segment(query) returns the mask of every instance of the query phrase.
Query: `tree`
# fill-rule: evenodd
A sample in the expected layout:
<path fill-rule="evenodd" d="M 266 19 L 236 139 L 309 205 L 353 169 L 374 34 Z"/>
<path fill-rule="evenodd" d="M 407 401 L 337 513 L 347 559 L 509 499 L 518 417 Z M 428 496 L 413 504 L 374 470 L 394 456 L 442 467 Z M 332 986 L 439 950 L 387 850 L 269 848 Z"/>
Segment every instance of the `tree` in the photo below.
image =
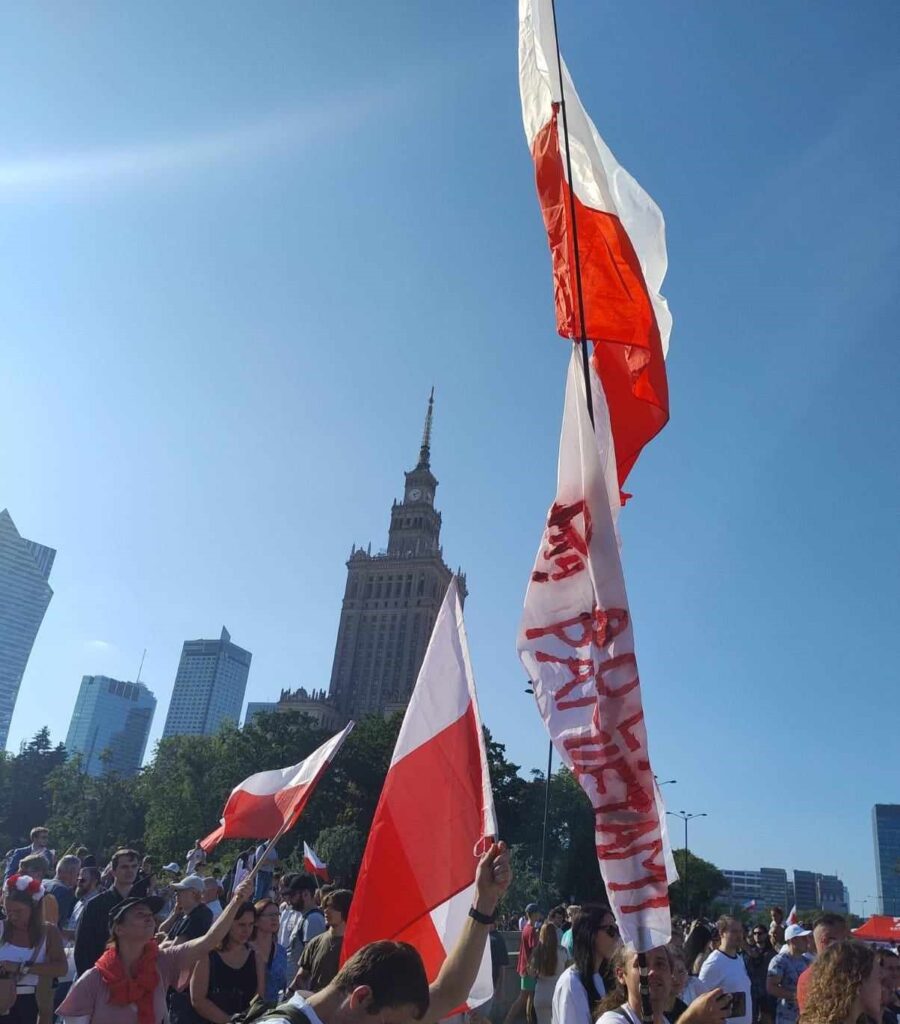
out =
<path fill-rule="evenodd" d="M 728 882 L 717 866 L 681 848 L 673 853 L 680 880 L 669 887 L 670 902 L 674 913 L 689 918 L 705 911 L 710 908 L 717 895 L 728 888 Z M 687 895 L 685 891 L 685 868 L 687 872 Z"/>
<path fill-rule="evenodd" d="M 50 811 L 49 795 L 45 788 L 45 782 L 50 773 L 66 761 L 66 751 L 62 744 L 52 745 L 48 728 L 44 727 L 27 743 L 22 744 L 18 753 L 11 757 L 5 753 L 0 763 L 0 842 L 3 850 L 26 843 L 31 828 L 46 824 Z"/>

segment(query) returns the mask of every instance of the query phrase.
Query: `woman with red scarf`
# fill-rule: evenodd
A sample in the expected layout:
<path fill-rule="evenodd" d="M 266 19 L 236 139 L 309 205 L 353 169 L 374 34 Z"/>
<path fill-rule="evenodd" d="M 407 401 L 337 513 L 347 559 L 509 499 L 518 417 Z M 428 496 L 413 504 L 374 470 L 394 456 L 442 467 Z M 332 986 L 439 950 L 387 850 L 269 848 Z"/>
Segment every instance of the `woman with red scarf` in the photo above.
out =
<path fill-rule="evenodd" d="M 110 944 L 94 966 L 77 980 L 57 1012 L 69 1024 L 163 1024 L 167 1017 L 166 994 L 169 987 L 175 987 L 180 977 L 184 980 L 197 961 L 222 943 L 228 934 L 238 909 L 246 902 L 253 890 L 253 879 L 247 879 L 237 887 L 229 904 L 204 936 L 160 950 L 156 940 L 156 915 L 163 904 L 159 897 L 128 898 L 110 912 Z"/>

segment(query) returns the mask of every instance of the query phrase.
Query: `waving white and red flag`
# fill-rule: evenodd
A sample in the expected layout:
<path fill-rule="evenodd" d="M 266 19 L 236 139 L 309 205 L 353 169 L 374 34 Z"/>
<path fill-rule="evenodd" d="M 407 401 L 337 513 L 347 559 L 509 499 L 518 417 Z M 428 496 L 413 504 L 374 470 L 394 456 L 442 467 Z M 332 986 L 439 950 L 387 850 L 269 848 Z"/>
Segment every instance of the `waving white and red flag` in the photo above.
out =
<path fill-rule="evenodd" d="M 369 835 L 342 945 L 342 962 L 367 943 L 379 940 L 406 941 L 421 953 L 429 981 L 433 982 L 463 927 L 474 896 L 474 881 L 479 856 L 497 830 L 482 725 L 475 692 L 457 580 L 454 576 L 444 598 L 402 726 Z M 486 946 L 479 974 L 466 1004 L 471 1008 L 485 1002 L 493 993 L 489 950 Z"/>
<path fill-rule="evenodd" d="M 304 841 L 303 848 L 303 862 L 304 868 L 309 874 L 319 878 L 326 883 L 330 881 L 327 864 L 321 860 L 313 849 Z"/>
<path fill-rule="evenodd" d="M 294 826 L 323 775 L 355 725 L 351 720 L 344 729 L 321 746 L 303 761 L 285 768 L 266 771 L 250 776 L 233 789 L 224 808 L 220 826 L 201 841 L 201 847 L 208 852 L 225 838 L 270 839 Z"/>
<path fill-rule="evenodd" d="M 671 316 L 660 290 L 667 266 L 663 216 L 655 203 L 614 157 L 582 106 L 564 62 L 561 67 L 572 174 L 568 180 L 565 134 L 562 130 L 560 76 L 551 0 L 519 0 L 519 79 L 525 133 L 535 163 L 536 183 L 551 248 L 558 334 L 569 339 L 583 338 L 578 295 L 580 279 L 584 318 L 584 338 L 593 341 L 592 365 L 602 380 L 610 416 L 620 488 L 645 444 L 659 432 L 668 420 L 668 392 L 664 360 L 671 328 Z"/>
<path fill-rule="evenodd" d="M 614 520 L 619 504 L 608 412 L 599 383 L 592 388 L 596 429 L 591 428 L 577 350 L 573 347 L 567 382 L 559 458 L 557 494 L 549 515 L 529 584 L 518 642 L 519 655 L 533 684 L 536 702 L 557 752 L 578 779 L 594 806 L 597 854 L 608 895 L 624 938 L 642 952 L 668 942 L 671 936 L 668 884 L 677 877 L 669 847 L 663 808 L 650 763 L 633 636 Z"/>

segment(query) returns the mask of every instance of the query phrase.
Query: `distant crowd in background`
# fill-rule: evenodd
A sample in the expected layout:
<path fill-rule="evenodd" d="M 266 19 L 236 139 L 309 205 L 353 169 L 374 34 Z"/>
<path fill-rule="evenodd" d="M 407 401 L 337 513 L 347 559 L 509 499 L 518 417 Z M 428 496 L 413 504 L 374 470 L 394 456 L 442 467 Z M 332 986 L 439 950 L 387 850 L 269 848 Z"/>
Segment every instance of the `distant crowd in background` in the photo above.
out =
<path fill-rule="evenodd" d="M 895 1024 L 900 1016 L 900 958 L 895 948 L 867 944 L 852 937 L 845 917 L 827 912 L 806 923 L 786 923 L 783 908 L 773 907 L 769 924 L 746 927 L 737 917 L 724 916 L 715 921 L 674 919 L 672 943 L 647 953 L 648 982 L 655 1024 L 716 1024 L 725 1020 L 740 1024 Z M 604 904 L 558 905 L 545 914 L 536 904 L 529 904 L 519 919 L 507 919 L 505 925 L 520 932 L 517 964 L 520 992 L 504 1017 L 503 1024 L 606 1024 L 640 1024 L 642 1013 L 638 956 L 623 946 L 613 913 Z M 506 944 L 492 939 L 495 973 L 505 962 Z"/>

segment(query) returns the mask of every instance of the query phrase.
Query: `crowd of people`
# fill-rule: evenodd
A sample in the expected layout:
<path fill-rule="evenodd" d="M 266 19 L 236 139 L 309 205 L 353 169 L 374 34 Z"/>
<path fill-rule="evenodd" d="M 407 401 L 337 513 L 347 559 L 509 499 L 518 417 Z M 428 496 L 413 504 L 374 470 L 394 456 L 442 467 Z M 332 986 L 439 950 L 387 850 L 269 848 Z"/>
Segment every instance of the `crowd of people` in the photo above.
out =
<path fill-rule="evenodd" d="M 508 849 L 495 843 L 478 863 L 475 898 L 469 919 L 437 979 L 429 984 L 421 956 L 411 945 L 387 941 L 368 944 L 341 965 L 341 949 L 353 893 L 302 873 L 280 873 L 277 852 L 265 845 L 244 850 L 223 879 L 205 873 L 206 855 L 198 843 L 186 854 L 184 871 L 173 861 L 157 871 L 151 859 L 130 848 L 117 849 L 103 869 L 84 847 L 57 857 L 45 827 L 32 829 L 30 845 L 7 853 L 0 924 L 0 1024 L 225 1024 L 265 1019 L 276 1024 L 364 1024 L 434 1024 L 463 1003 L 477 976 L 499 901 L 512 879 Z"/>
<path fill-rule="evenodd" d="M 173 861 L 157 871 L 151 859 L 127 848 L 117 850 L 102 869 L 84 847 L 58 857 L 51 848 L 48 830 L 39 826 L 31 831 L 31 844 L 6 854 L 0 929 L 0 1024 L 53 1024 L 54 1019 L 75 1024 L 224 1024 L 248 1012 L 255 999 L 270 1007 L 298 992 L 313 994 L 327 988 L 338 973 L 343 937 L 353 892 L 318 881 L 306 873 L 278 873 L 277 852 L 264 846 L 243 852 L 223 879 L 205 873 L 206 855 L 198 843 L 186 854 L 184 871 Z"/>
<path fill-rule="evenodd" d="M 243 851 L 222 879 L 206 873 L 206 855 L 197 843 L 186 855 L 184 871 L 174 861 L 159 868 L 132 848 L 118 849 L 102 868 L 84 847 L 56 857 L 46 828 L 33 828 L 30 844 L 7 853 L 0 924 L 0 1024 L 251 1024 L 263 1018 L 272 1024 L 432 1024 L 460 1014 L 489 942 L 496 996 L 509 955 L 495 912 L 512 876 L 505 844 L 495 844 L 478 864 L 474 904 L 460 936 L 436 979 L 429 984 L 420 954 L 410 945 L 389 941 L 370 943 L 341 965 L 341 950 L 353 894 L 350 890 L 322 884 L 309 874 L 281 872 L 276 851 L 263 845 Z M 542 909 L 530 903 L 519 920 L 518 995 L 504 1016 L 499 1001 L 469 1010 L 469 1023 L 525 1024 L 640 1024 L 649 1015 L 660 1024 L 900 1024 L 900 961 L 895 950 L 871 947 L 851 937 L 844 917 L 823 913 L 809 927 L 784 921 L 783 911 L 774 907 L 770 924 L 745 928 L 737 918 L 725 916 L 716 921 L 674 922 L 672 943 L 649 951 L 642 960 L 621 941 L 613 911 L 599 902 Z"/>
<path fill-rule="evenodd" d="M 900 1015 L 900 958 L 895 948 L 873 948 L 851 937 L 846 919 L 838 913 L 822 913 L 808 926 L 786 922 L 782 908 L 774 907 L 768 927 L 760 923 L 747 929 L 738 918 L 725 915 L 714 922 L 674 920 L 671 944 L 646 952 L 646 969 L 654 1024 L 720 1024 L 725 1020 L 740 1024 L 896 1024 Z M 646 1011 L 640 992 L 640 967 L 636 954 L 622 944 L 614 915 L 604 904 L 557 906 L 545 915 L 536 904 L 529 904 L 517 923 L 520 934 L 518 961 L 519 994 L 507 1012 L 503 1024 L 517 1024 L 523 1017 L 528 1024 L 639 1024 Z"/>

